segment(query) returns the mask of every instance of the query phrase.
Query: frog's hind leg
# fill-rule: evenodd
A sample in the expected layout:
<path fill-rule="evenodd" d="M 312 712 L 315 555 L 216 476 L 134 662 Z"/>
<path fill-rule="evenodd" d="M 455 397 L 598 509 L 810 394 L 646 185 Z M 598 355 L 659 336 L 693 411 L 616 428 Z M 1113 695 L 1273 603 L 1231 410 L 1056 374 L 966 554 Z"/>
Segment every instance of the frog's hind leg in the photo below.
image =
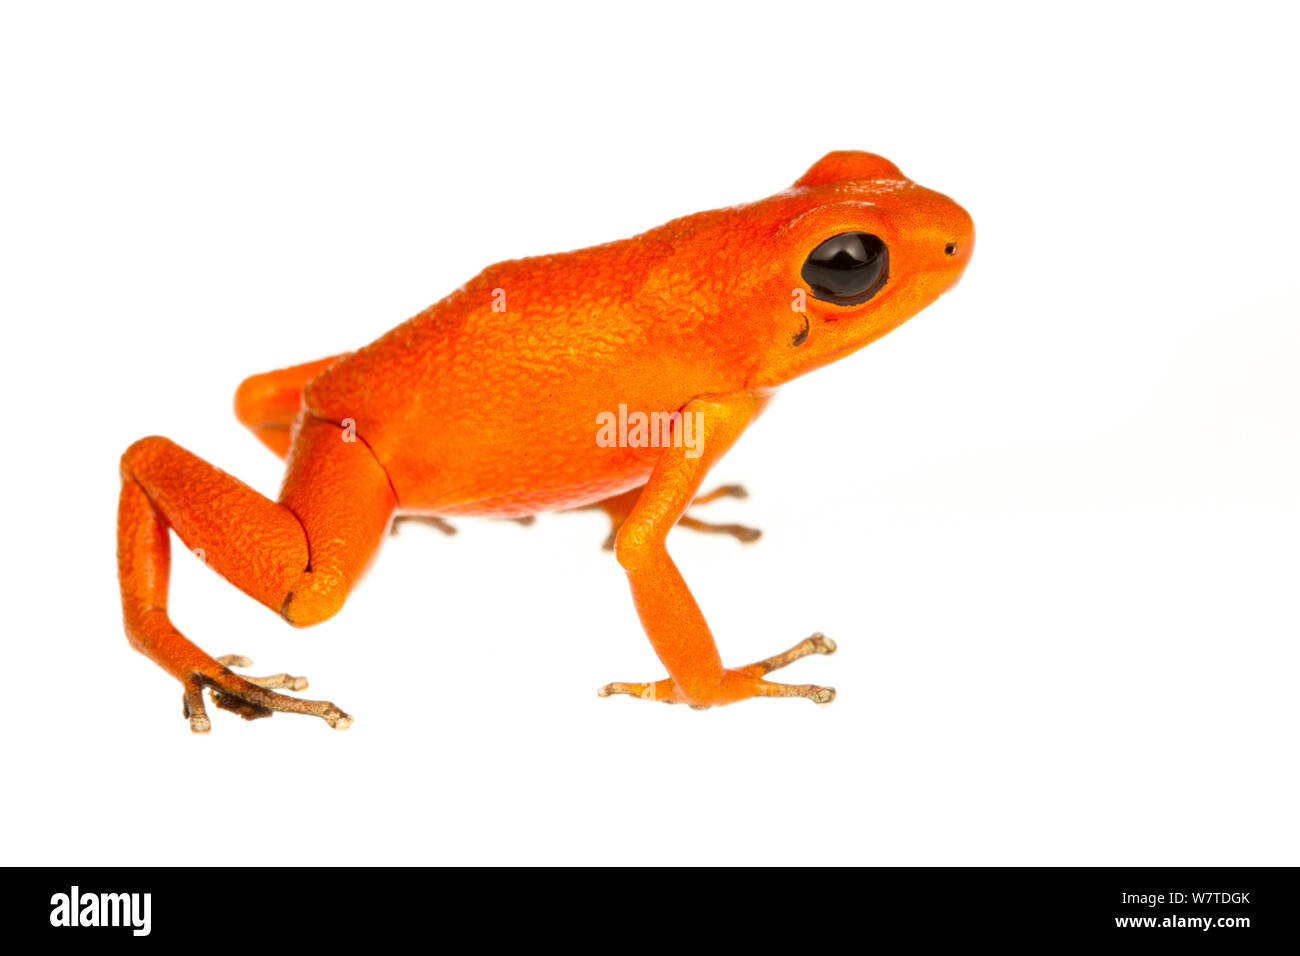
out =
<path fill-rule="evenodd" d="M 168 614 L 169 530 L 227 580 L 298 627 L 321 622 L 338 611 L 385 539 L 396 500 L 386 474 L 365 443 L 353 440 L 337 425 L 305 416 L 297 427 L 290 448 L 288 469 L 278 501 L 273 501 L 163 437 L 150 437 L 134 443 L 122 457 L 118 522 L 118 560 L 125 629 L 131 644 L 183 684 L 186 714 L 195 733 L 210 729 L 201 694 L 205 686 L 214 691 L 214 703 L 250 719 L 279 711 L 316 715 L 338 729 L 350 726 L 351 718 L 331 702 L 304 700 L 276 692 L 278 688 L 300 689 L 304 679 L 281 675 L 256 681 L 235 675 L 228 667 L 239 659 L 210 657 L 174 627 Z"/>
<path fill-rule="evenodd" d="M 301 408 L 301 395 L 304 388 L 312 379 L 348 353 L 344 353 L 308 363 L 252 376 L 244 380 L 237 389 L 235 399 L 235 410 L 238 420 L 247 427 L 280 458 L 285 458 L 289 451 L 292 426 Z"/>
<path fill-rule="evenodd" d="M 644 488 L 638 487 L 620 495 L 599 502 L 589 507 L 602 509 L 610 519 L 611 529 L 602 546 L 604 550 L 613 551 L 619 531 L 635 506 Z M 704 533 L 724 534 L 730 535 L 743 543 L 752 543 L 761 537 L 761 530 L 738 524 L 720 524 L 707 522 L 692 516 L 688 513 L 680 518 L 678 526 Z M 697 496 L 691 504 L 691 508 L 727 497 L 746 499 L 749 493 L 741 484 L 722 485 L 710 492 Z"/>

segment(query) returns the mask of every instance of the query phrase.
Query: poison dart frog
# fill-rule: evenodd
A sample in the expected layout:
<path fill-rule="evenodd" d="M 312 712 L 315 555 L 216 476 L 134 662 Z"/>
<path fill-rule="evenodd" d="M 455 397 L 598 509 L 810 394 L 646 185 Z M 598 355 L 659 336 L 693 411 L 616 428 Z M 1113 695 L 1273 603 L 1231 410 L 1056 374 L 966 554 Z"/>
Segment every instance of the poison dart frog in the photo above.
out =
<path fill-rule="evenodd" d="M 247 659 L 210 656 L 175 628 L 168 614 L 169 530 L 235 586 L 297 627 L 318 624 L 339 611 L 400 517 L 435 522 L 464 515 L 524 519 L 541 512 L 601 506 L 614 520 L 612 544 L 646 635 L 669 676 L 649 683 L 610 683 L 598 691 L 709 708 L 755 697 L 801 697 L 829 703 L 833 688 L 772 682 L 766 675 L 804 656 L 836 650 L 820 633 L 765 661 L 725 668 L 705 619 L 664 543 L 676 523 L 753 538 L 748 528 L 709 525 L 686 513 L 691 506 L 738 488 L 698 495 L 705 477 L 787 381 L 856 352 L 918 313 L 958 281 L 973 252 L 973 222 L 957 203 L 906 178 L 896 165 L 873 153 L 841 151 L 827 154 L 786 190 L 756 202 L 685 216 L 628 239 L 571 252 L 499 262 L 422 312 L 357 351 L 247 378 L 236 392 L 236 417 L 286 463 L 282 490 L 274 501 L 162 436 L 139 439 L 121 456 L 117 554 L 125 629 L 131 644 L 183 684 L 184 711 L 194 732 L 210 730 L 202 691 L 218 706 L 250 719 L 281 712 L 315 715 L 341 730 L 353 719 L 336 705 L 280 692 L 305 689 L 305 679 L 284 674 L 259 679 L 234 673 Z"/>

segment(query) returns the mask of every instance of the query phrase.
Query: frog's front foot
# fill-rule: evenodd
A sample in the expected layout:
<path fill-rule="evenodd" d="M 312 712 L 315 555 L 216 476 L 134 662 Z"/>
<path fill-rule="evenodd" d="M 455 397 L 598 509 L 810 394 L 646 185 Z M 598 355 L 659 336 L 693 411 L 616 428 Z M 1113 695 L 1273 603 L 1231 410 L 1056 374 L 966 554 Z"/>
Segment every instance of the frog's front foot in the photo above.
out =
<path fill-rule="evenodd" d="M 705 533 L 730 535 L 742 543 L 751 543 L 761 538 L 761 530 L 743 525 L 731 523 L 722 524 L 709 522 L 696 518 L 688 513 L 679 518 L 678 526 Z M 611 519 L 612 528 L 603 545 L 603 550 L 614 550 L 618 532 L 640 493 L 640 489 L 635 489 L 626 495 L 600 503 Z M 724 497 L 748 499 L 748 491 L 741 485 L 733 484 L 720 486 L 712 491 L 698 496 L 692 501 L 691 508 L 712 502 Z"/>
<path fill-rule="evenodd" d="M 333 728 L 342 730 L 352 726 L 352 717 L 330 702 L 307 700 L 277 693 L 276 689 L 305 690 L 308 685 L 307 678 L 284 673 L 263 677 L 247 677 L 236 674 L 228 668 L 252 666 L 252 660 L 239 655 L 225 655 L 214 660 L 220 669 L 195 669 L 184 682 L 183 713 L 189 720 L 193 733 L 206 733 L 211 729 L 202 694 L 206 686 L 216 707 L 231 711 L 248 720 L 271 716 L 275 711 L 306 714 L 321 717 Z"/>
<path fill-rule="evenodd" d="M 784 667 L 801 658 L 814 654 L 833 654 L 837 648 L 835 642 L 818 632 L 788 650 L 761 661 L 739 668 L 725 670 L 721 681 L 711 689 L 687 694 L 670 678 L 651 683 L 610 683 L 599 689 L 598 694 L 603 697 L 621 694 L 669 703 L 685 703 L 696 709 L 705 709 L 755 697 L 804 697 L 820 704 L 830 703 L 836 697 L 834 688 L 808 684 L 802 685 L 783 684 L 764 680 L 764 675 Z"/>
<path fill-rule="evenodd" d="M 729 534 L 742 543 L 751 543 L 761 538 L 761 530 L 738 524 L 718 524 L 707 522 L 694 518 L 688 513 L 679 520 L 679 526 L 706 533 Z M 709 503 L 723 497 L 742 499 L 748 498 L 748 491 L 741 485 L 723 485 L 706 494 L 697 496 L 692 503 L 692 507 Z"/>

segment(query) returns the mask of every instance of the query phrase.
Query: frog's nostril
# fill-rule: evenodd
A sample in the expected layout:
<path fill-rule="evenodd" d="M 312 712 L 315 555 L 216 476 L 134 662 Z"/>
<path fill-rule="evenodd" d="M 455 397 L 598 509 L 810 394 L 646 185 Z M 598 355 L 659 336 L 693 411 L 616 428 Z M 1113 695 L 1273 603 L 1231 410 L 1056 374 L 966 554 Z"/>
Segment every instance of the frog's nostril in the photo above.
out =
<path fill-rule="evenodd" d="M 955 255 L 958 248 L 957 243 L 953 242 L 948 242 L 945 246 L 944 250 L 945 254 L 950 257 Z"/>

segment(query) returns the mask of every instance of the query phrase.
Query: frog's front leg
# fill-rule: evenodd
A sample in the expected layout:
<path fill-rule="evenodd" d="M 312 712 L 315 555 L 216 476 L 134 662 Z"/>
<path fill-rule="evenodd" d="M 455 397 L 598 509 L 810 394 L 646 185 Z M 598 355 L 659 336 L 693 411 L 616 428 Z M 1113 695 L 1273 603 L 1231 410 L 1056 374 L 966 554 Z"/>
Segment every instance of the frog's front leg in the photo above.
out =
<path fill-rule="evenodd" d="M 688 446 L 665 448 L 649 479 L 618 534 L 615 551 L 627 574 L 636 609 L 652 646 L 670 675 L 668 679 L 648 684 L 613 683 L 601 688 L 600 695 L 623 694 L 702 707 L 727 704 L 757 696 L 806 697 L 822 704 L 834 698 L 834 689 L 810 685 L 789 685 L 766 681 L 763 675 L 811 653 L 833 653 L 836 645 L 817 634 L 782 654 L 743 668 L 725 668 L 705 619 L 666 548 L 666 535 L 687 510 L 709 469 L 723 456 L 761 409 L 766 399 L 749 392 L 698 398 L 683 408 L 701 441 Z"/>
<path fill-rule="evenodd" d="M 288 469 L 278 502 L 269 500 L 241 482 L 166 439 L 154 436 L 134 443 L 122 457 L 118 523 L 118 563 L 125 628 L 131 644 L 183 684 L 186 713 L 195 732 L 210 729 L 201 694 L 208 687 L 216 704 L 250 719 L 280 711 L 316 715 L 340 730 L 351 724 L 351 718 L 329 701 L 308 701 L 275 692 L 277 688 L 302 689 L 306 681 L 286 674 L 255 680 L 235 675 L 227 666 L 244 664 L 239 658 L 211 658 L 173 626 L 168 613 L 169 529 L 226 579 L 295 626 L 309 626 L 334 615 L 384 540 L 396 501 L 386 473 L 364 442 L 351 440 L 340 426 L 306 416 L 299 422 L 288 451 Z"/>
<path fill-rule="evenodd" d="M 619 495 L 602 500 L 588 507 L 602 509 L 610 520 L 610 531 L 603 544 L 603 550 L 614 550 L 618 534 L 640 497 L 643 487 L 638 487 Z M 761 531 L 744 525 L 729 523 L 722 524 L 709 522 L 696 518 L 689 514 L 685 514 L 678 520 L 678 526 L 705 533 L 730 535 L 742 543 L 751 543 L 760 539 Z M 742 485 L 722 485 L 707 493 L 696 496 L 690 504 L 691 508 L 727 497 L 743 499 L 748 497 L 748 493 Z"/>

